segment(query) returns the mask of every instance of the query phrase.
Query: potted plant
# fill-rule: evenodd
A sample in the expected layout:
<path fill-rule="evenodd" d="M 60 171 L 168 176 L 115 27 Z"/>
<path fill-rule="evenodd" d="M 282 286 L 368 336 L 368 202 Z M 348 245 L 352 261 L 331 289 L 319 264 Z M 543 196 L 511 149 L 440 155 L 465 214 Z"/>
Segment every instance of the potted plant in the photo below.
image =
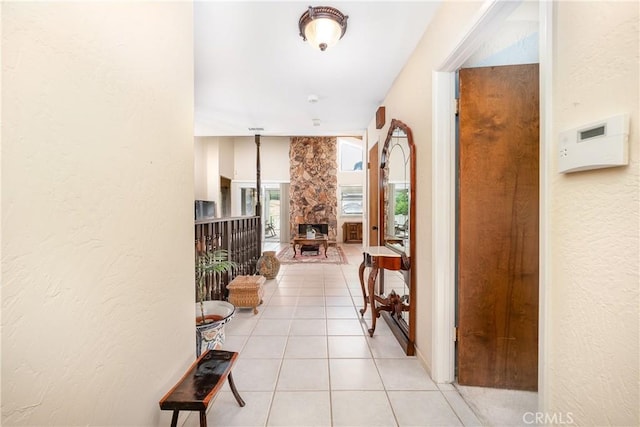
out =
<path fill-rule="evenodd" d="M 195 265 L 197 300 L 200 307 L 200 315 L 198 323 L 209 323 L 213 320 L 206 321 L 204 303 L 206 299 L 212 299 L 215 288 L 219 283 L 221 274 L 230 271 L 237 265 L 228 259 L 228 252 L 223 249 L 217 249 L 212 251 L 206 251 L 197 256 Z M 207 285 L 207 279 L 210 275 L 213 278 L 210 289 Z"/>
<path fill-rule="evenodd" d="M 229 260 L 227 250 L 217 249 L 210 251 L 204 251 L 196 257 L 195 269 L 197 301 L 196 316 L 196 355 L 200 354 L 203 346 L 207 348 L 215 348 L 217 344 L 222 344 L 224 340 L 223 326 L 231 319 L 235 311 L 235 307 L 226 301 L 216 300 L 211 300 L 216 292 L 216 288 L 219 284 L 223 273 L 228 272 L 237 266 L 235 262 Z M 211 277 L 208 287 L 207 277 Z"/>

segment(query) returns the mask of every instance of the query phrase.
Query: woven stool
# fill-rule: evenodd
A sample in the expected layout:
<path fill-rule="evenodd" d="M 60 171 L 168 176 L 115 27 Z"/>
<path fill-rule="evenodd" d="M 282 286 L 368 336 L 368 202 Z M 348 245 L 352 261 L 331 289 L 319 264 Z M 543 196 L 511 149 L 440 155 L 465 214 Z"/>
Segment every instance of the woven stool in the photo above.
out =
<path fill-rule="evenodd" d="M 263 291 L 262 285 L 266 282 L 265 277 L 257 275 L 241 275 L 234 278 L 227 286 L 229 292 L 228 301 L 232 304 L 238 307 L 246 307 L 253 308 L 254 315 L 258 313 L 257 306 L 262 303 Z"/>

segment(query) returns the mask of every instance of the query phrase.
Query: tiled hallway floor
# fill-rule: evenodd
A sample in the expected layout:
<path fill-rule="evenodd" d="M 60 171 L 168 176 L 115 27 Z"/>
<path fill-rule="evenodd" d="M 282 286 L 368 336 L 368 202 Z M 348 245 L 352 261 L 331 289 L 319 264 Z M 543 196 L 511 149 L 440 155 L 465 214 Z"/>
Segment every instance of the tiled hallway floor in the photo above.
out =
<path fill-rule="evenodd" d="M 307 264 L 282 265 L 277 279 L 266 281 L 264 302 L 255 316 L 251 309 L 238 309 L 234 318 L 226 327 L 226 340 L 223 348 L 239 352 L 240 356 L 233 370 L 235 383 L 246 404 L 243 408 L 238 406 L 227 384 L 217 397 L 207 415 L 209 426 L 440 426 L 481 425 L 478 419 L 454 387 L 449 384 L 435 384 L 417 358 L 406 356 L 384 321 L 380 319 L 374 337 L 370 338 L 366 332 L 370 317 L 361 318 L 358 311 L 362 306 L 362 296 L 357 271 L 362 255 L 359 245 L 344 245 L 349 265 Z M 197 425 L 196 413 L 187 420 L 186 425 Z"/>

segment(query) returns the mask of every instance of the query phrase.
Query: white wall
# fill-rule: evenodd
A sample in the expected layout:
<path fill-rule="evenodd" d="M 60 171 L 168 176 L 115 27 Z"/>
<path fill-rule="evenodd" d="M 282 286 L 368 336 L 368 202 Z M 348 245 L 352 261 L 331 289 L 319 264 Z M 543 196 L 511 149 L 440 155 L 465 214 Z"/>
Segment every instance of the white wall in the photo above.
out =
<path fill-rule="evenodd" d="M 220 169 L 219 162 L 221 146 L 221 138 L 217 137 L 195 137 L 194 142 L 194 196 L 196 200 L 205 200 L 216 201 L 217 209 L 220 209 L 219 191 L 220 185 Z"/>
<path fill-rule="evenodd" d="M 290 137 L 273 137 L 261 136 L 260 141 L 261 167 L 261 180 L 263 183 L 270 182 L 289 182 L 289 155 Z M 234 180 L 256 182 L 256 146 L 254 136 L 250 137 L 237 137 L 233 138 L 234 144 Z"/>
<path fill-rule="evenodd" d="M 206 200 L 208 195 L 207 186 L 207 177 L 208 173 L 207 162 L 207 155 L 208 145 L 206 142 L 207 138 L 197 137 L 194 140 L 194 200 Z"/>
<path fill-rule="evenodd" d="M 195 137 L 194 142 L 194 196 L 196 200 L 206 200 L 215 201 L 217 210 L 216 215 L 220 216 L 222 207 L 220 189 L 220 178 L 221 176 L 231 179 L 234 172 L 234 151 L 233 138 L 229 137 Z"/>
<path fill-rule="evenodd" d="M 234 142 L 232 137 L 220 137 L 219 152 L 219 174 L 225 178 L 232 179 L 234 175 L 235 154 L 234 151 Z"/>
<path fill-rule="evenodd" d="M 356 186 L 362 186 L 364 193 L 366 190 L 365 176 L 366 163 L 364 145 L 362 138 L 342 137 L 337 140 L 338 148 L 337 189 L 337 198 L 338 202 L 337 219 L 337 231 L 336 242 L 344 242 L 343 224 L 346 222 L 363 222 L 363 215 L 341 215 L 341 200 L 340 187 L 353 185 Z M 363 146 L 363 170 L 359 171 L 352 171 L 344 172 L 340 170 L 340 139 L 344 139 L 342 138 L 349 140 L 351 144 Z M 367 209 L 365 206 L 365 199 L 363 199 L 363 212 Z M 364 235 L 365 230 L 363 230 Z"/>
<path fill-rule="evenodd" d="M 432 177 L 431 165 L 432 103 L 432 71 L 441 64 L 460 38 L 466 31 L 466 27 L 482 3 L 478 2 L 443 2 L 413 54 L 394 83 L 382 104 L 386 109 L 386 124 L 381 130 L 375 130 L 375 117 L 370 123 L 368 129 L 368 148 L 379 141 L 379 150 L 381 151 L 392 119 L 399 119 L 411 128 L 416 148 L 416 240 L 416 254 L 412 258 L 412 264 L 416 269 L 416 338 L 417 356 L 431 369 L 432 337 L 432 283 L 431 276 L 432 260 L 431 241 L 432 235 L 430 218 Z"/>
<path fill-rule="evenodd" d="M 232 216 L 241 216 L 241 188 L 256 188 L 256 155 L 257 149 L 254 136 L 249 137 L 231 137 L 232 143 L 233 157 L 220 158 L 222 163 L 231 163 L 233 167 L 233 179 L 231 188 Z M 281 183 L 288 183 L 290 179 L 289 172 L 289 153 L 290 137 L 283 137 L 261 136 L 260 145 L 261 185 L 272 184 L 276 186 Z"/>
<path fill-rule="evenodd" d="M 193 234 L 193 45 L 192 4 L 182 2 L 162 3 L 2 2 L 2 425 L 168 425 L 170 414 L 159 410 L 158 401 L 194 359 Z"/>
<path fill-rule="evenodd" d="M 550 248 L 549 319 L 547 382 L 544 386 L 550 412 L 571 413 L 576 425 L 639 425 L 639 282 L 640 239 L 639 218 L 640 175 L 639 170 L 640 143 L 639 74 L 639 4 L 635 2 L 558 2 L 556 8 L 553 67 L 553 144 L 556 144 L 558 132 L 620 113 L 630 113 L 630 166 L 558 175 L 555 155 L 550 164 L 547 178 L 550 183 L 549 236 Z"/>

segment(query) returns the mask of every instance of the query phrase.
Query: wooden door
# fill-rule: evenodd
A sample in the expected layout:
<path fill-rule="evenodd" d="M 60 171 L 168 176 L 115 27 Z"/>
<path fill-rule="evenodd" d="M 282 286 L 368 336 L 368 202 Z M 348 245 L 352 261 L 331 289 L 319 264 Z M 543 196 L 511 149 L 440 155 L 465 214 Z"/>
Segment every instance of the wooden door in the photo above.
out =
<path fill-rule="evenodd" d="M 457 354 L 458 383 L 468 385 L 527 390 L 537 390 L 538 340 L 538 284 L 539 138 L 539 92 L 537 64 L 479 68 L 460 70 L 458 234 L 458 331 Z"/>
<path fill-rule="evenodd" d="M 369 186 L 368 197 L 368 207 L 369 213 L 368 217 L 369 235 L 368 246 L 379 246 L 379 161 L 378 142 L 369 151 L 368 171 L 369 175 L 368 188 Z"/>

